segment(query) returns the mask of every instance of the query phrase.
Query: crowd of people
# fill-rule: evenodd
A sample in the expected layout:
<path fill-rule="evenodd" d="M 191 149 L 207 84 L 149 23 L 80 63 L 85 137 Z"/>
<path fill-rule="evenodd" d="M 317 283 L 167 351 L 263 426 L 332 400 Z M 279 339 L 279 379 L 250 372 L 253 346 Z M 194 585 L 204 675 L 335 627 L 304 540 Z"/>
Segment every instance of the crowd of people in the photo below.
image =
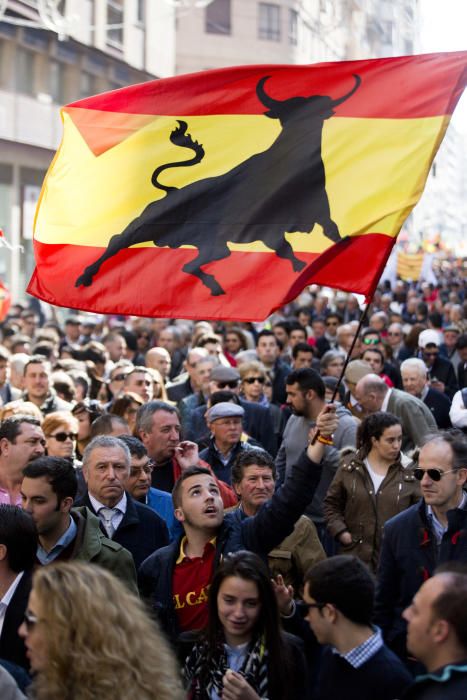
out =
<path fill-rule="evenodd" d="M 134 318 L 58 312 L 37 302 L 13 306 L 0 328 L 0 698 L 43 700 L 132 699 L 251 700 L 459 700 L 467 696 L 467 328 L 464 278 L 450 266 L 440 269 L 438 284 L 398 282 L 378 289 L 365 315 L 356 296 L 313 286 L 262 324 Z"/>

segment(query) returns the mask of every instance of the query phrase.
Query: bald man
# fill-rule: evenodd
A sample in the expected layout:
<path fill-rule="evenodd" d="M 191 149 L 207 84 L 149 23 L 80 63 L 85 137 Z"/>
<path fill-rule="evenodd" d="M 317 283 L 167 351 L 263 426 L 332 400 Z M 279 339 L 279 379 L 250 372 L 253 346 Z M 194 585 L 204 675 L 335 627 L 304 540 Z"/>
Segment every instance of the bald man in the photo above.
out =
<path fill-rule="evenodd" d="M 406 392 L 391 388 L 376 374 L 368 374 L 359 380 L 355 389 L 355 397 L 366 415 L 381 411 L 391 413 L 401 420 L 403 431 L 402 451 L 407 452 L 412 450 L 421 444 L 425 435 L 436 432 L 437 426 L 432 414 L 424 402 Z"/>

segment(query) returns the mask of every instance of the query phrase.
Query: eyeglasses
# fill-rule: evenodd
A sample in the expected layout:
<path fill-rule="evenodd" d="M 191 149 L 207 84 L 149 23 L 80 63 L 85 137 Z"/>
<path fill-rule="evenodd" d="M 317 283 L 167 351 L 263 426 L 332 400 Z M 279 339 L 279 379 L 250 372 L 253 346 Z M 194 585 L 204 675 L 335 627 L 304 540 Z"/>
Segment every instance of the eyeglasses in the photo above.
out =
<path fill-rule="evenodd" d="M 337 321 L 326 321 L 325 324 L 327 326 L 333 325 L 334 326 L 338 326 L 339 324 L 339 322 Z"/>
<path fill-rule="evenodd" d="M 255 377 L 251 377 L 247 378 L 244 379 L 244 382 L 248 384 L 252 384 L 256 382 L 260 382 L 258 383 L 263 384 L 265 383 L 265 379 L 264 377 L 256 376 Z"/>
<path fill-rule="evenodd" d="M 29 610 L 26 610 L 24 614 L 23 621 L 25 625 L 28 632 L 30 632 L 35 626 L 35 625 L 39 623 L 40 619 Z"/>
<path fill-rule="evenodd" d="M 217 385 L 219 389 L 224 389 L 226 388 L 233 389 L 237 388 L 238 384 L 238 380 L 233 380 L 235 381 L 223 382 L 216 382 Z"/>
<path fill-rule="evenodd" d="M 75 440 L 79 437 L 77 433 L 60 432 L 54 435 L 52 435 L 48 436 L 55 439 L 59 442 L 64 442 L 68 439 Z"/>
<path fill-rule="evenodd" d="M 376 338 L 364 338 L 363 340 L 363 344 L 368 345 L 376 345 L 380 343 L 380 340 Z"/>
<path fill-rule="evenodd" d="M 387 336 L 393 336 L 400 337 L 402 334 L 399 332 L 388 332 Z"/>
<path fill-rule="evenodd" d="M 439 352 L 437 351 L 432 352 L 424 350 L 423 351 L 423 355 L 426 357 L 437 357 L 439 354 Z"/>
<path fill-rule="evenodd" d="M 135 477 L 137 476 L 142 472 L 143 472 L 147 475 L 151 475 L 153 471 L 154 467 L 154 463 L 150 461 L 145 464 L 146 465 L 141 466 L 137 466 L 131 467 L 130 474 L 131 477 Z"/>
<path fill-rule="evenodd" d="M 427 473 L 431 480 L 435 482 L 439 482 L 444 475 L 454 472 L 458 470 L 452 470 L 444 471 L 440 469 L 436 468 L 432 468 L 425 470 L 421 468 L 416 468 L 413 472 L 415 478 L 420 482 Z"/>

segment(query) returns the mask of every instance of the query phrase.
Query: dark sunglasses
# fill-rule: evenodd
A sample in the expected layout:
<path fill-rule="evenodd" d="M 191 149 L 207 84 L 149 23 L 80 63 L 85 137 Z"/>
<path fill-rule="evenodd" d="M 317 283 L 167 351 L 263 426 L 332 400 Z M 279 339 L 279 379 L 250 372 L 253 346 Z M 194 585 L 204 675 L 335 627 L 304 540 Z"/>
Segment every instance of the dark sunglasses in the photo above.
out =
<path fill-rule="evenodd" d="M 364 338 L 363 340 L 363 344 L 368 345 L 375 345 L 380 343 L 380 340 L 375 338 Z"/>
<path fill-rule="evenodd" d="M 237 388 L 238 384 L 238 380 L 233 380 L 235 381 L 223 382 L 217 382 L 217 385 L 219 389 L 224 389 L 226 388 L 233 389 Z"/>
<path fill-rule="evenodd" d="M 78 438 L 78 434 L 76 433 L 60 432 L 58 433 L 54 435 L 52 435 L 48 436 L 55 439 L 59 442 L 65 442 L 68 438 L 72 440 L 76 440 Z"/>
<path fill-rule="evenodd" d="M 437 468 L 432 468 L 425 470 L 421 468 L 416 468 L 413 472 L 415 478 L 420 482 L 427 473 L 431 480 L 435 482 L 439 482 L 444 475 L 454 472 L 458 470 L 453 470 L 443 471 Z"/>
<path fill-rule="evenodd" d="M 424 356 L 429 357 L 436 357 L 439 355 L 439 351 L 430 352 L 430 351 L 423 350 L 423 352 Z"/>
<path fill-rule="evenodd" d="M 337 321 L 326 321 L 325 325 L 328 326 L 332 325 L 335 326 L 339 325 L 339 322 Z"/>
<path fill-rule="evenodd" d="M 260 382 L 258 383 L 263 384 L 265 383 L 265 378 L 263 377 L 256 376 L 254 377 L 245 378 L 244 381 L 248 384 L 252 384 L 256 382 Z"/>
<path fill-rule="evenodd" d="M 39 621 L 39 618 L 32 613 L 28 610 L 26 610 L 24 614 L 23 621 L 29 633 L 32 630 Z"/>

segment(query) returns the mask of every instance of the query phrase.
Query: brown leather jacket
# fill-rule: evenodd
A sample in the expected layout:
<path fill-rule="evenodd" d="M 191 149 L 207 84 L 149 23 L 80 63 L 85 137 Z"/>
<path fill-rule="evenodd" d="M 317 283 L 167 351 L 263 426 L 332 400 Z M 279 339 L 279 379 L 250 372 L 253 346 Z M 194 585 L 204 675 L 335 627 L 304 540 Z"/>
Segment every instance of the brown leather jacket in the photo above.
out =
<path fill-rule="evenodd" d="M 379 554 L 383 527 L 386 521 L 415 503 L 420 499 L 420 488 L 409 466 L 404 466 L 400 460 L 390 466 L 387 474 L 375 495 L 372 480 L 365 465 L 361 454 L 359 452 L 344 457 L 325 498 L 324 505 L 324 512 L 329 532 L 336 539 L 343 531 L 350 531 L 353 542 L 349 545 L 338 544 L 340 553 L 353 554 L 366 563 L 372 570 L 376 572 Z"/>

